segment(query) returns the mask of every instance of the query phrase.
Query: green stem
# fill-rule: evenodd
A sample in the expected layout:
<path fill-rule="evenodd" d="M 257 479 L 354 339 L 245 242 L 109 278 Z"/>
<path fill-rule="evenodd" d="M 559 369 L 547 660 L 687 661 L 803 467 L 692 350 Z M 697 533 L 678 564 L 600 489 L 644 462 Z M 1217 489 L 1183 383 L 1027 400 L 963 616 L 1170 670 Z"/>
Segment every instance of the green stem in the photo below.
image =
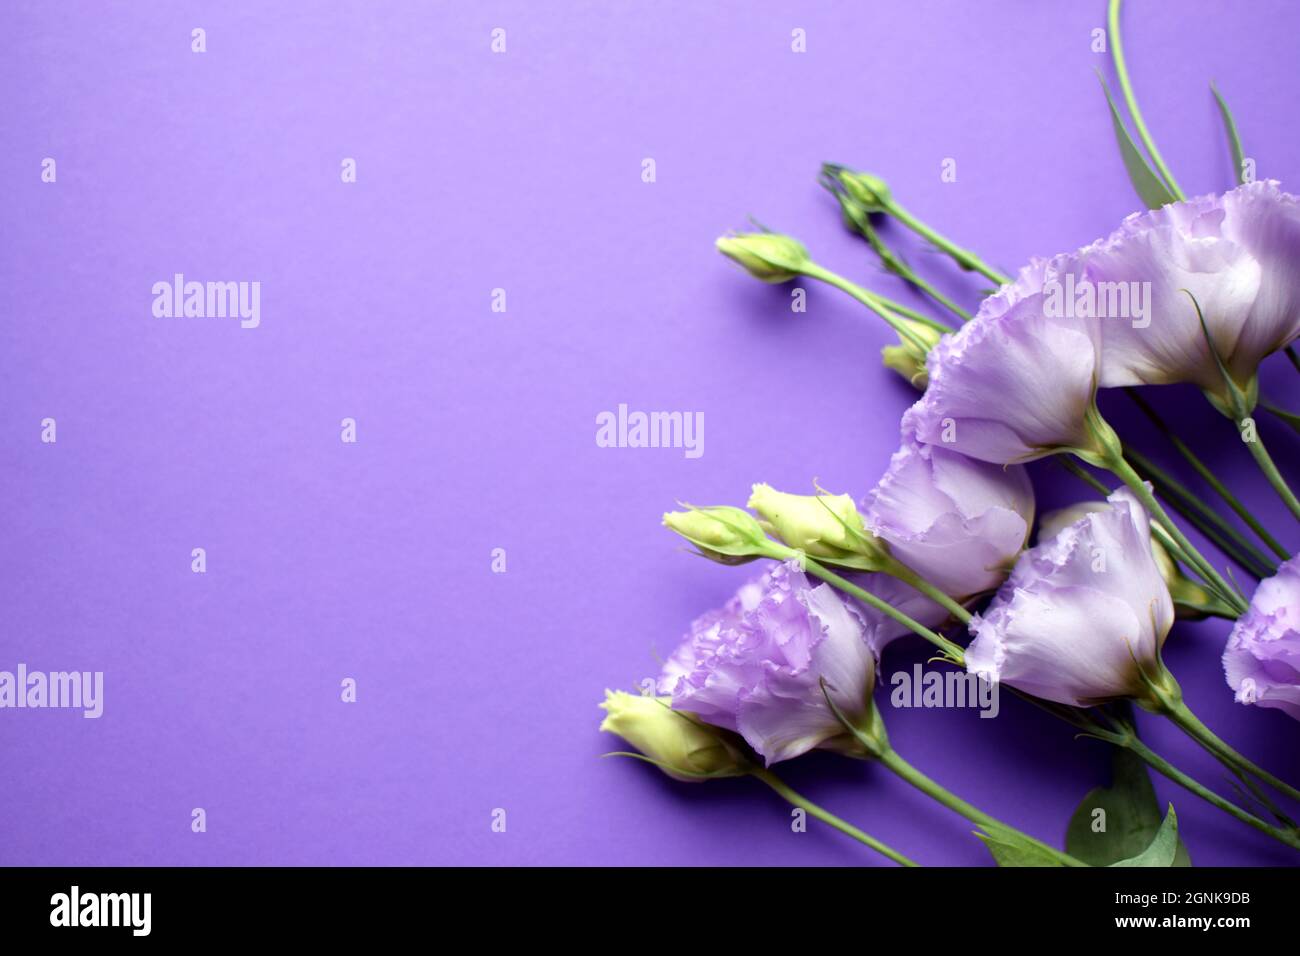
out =
<path fill-rule="evenodd" d="M 885 243 L 871 225 L 865 211 L 857 223 L 857 231 L 862 235 L 879 258 L 884 268 L 913 286 L 953 313 L 962 323 L 970 319 L 970 314 L 914 271 L 907 262 Z"/>
<path fill-rule="evenodd" d="M 1049 854 L 1064 866 L 1086 868 L 1087 864 L 1000 821 L 963 800 L 911 765 L 891 747 L 885 747 L 878 757 L 882 764 L 901 778 L 936 801 L 970 821 L 991 831 L 1001 830 L 1013 833 Z"/>
<path fill-rule="evenodd" d="M 807 799 L 787 785 L 769 770 L 763 769 L 754 769 L 751 774 L 765 783 L 793 806 L 803 809 L 810 815 L 871 848 L 894 862 L 907 867 L 917 867 L 917 863 L 878 840 Z"/>
<path fill-rule="evenodd" d="M 882 567 L 882 571 L 909 585 L 946 609 L 963 624 L 969 623 L 972 618 L 970 612 L 953 598 L 898 560 L 890 557 Z"/>
<path fill-rule="evenodd" d="M 1287 346 L 1284 350 L 1296 370 L 1300 373 L 1300 354 L 1298 354 L 1293 346 Z"/>
<path fill-rule="evenodd" d="M 1171 519 L 1143 481 L 1119 450 L 1115 449 L 1108 453 L 1104 465 L 1131 489 L 1153 518 L 1160 523 L 1177 545 L 1185 562 L 1215 591 L 1217 596 L 1239 615 L 1246 610 L 1247 605 L 1222 576 L 1200 553 Z"/>
<path fill-rule="evenodd" d="M 855 597 L 921 636 L 939 648 L 955 664 L 964 666 L 964 651 L 960 646 L 916 621 L 870 592 L 847 580 L 811 558 L 800 555 L 792 549 L 783 548 L 774 544 L 765 556 L 777 560 L 801 559 L 805 570 L 814 576 Z"/>
<path fill-rule="evenodd" d="M 1134 388 L 1126 388 L 1125 392 L 1143 412 L 1158 430 L 1165 434 L 1173 446 L 1203 479 L 1280 559 L 1286 560 L 1291 555 L 1262 525 L 1259 521 L 1245 506 L 1217 477 L 1193 451 L 1168 426 L 1163 419 L 1147 401 Z M 1201 503 L 1202 507 L 1209 511 L 1208 507 Z"/>
<path fill-rule="evenodd" d="M 974 253 L 961 247 L 933 229 L 891 198 L 884 207 L 885 211 L 906 227 L 912 230 L 951 257 L 964 269 L 978 272 L 999 285 L 1007 284 L 1011 281 L 1010 277 L 988 265 Z"/>
<path fill-rule="evenodd" d="M 1165 710 L 1166 715 L 1178 726 L 1212 754 L 1268 784 L 1293 800 L 1300 801 L 1300 791 L 1252 762 L 1218 737 L 1180 700 Z"/>
<path fill-rule="evenodd" d="M 941 332 L 952 331 L 948 326 L 919 311 L 878 293 L 872 292 L 870 294 L 882 304 L 891 310 L 904 316 Z"/>
<path fill-rule="evenodd" d="M 1130 740 L 1137 740 L 1136 734 L 1130 733 L 1121 736 L 1101 727 L 1082 710 L 1048 701 L 1012 689 L 1019 696 L 1078 729 L 1118 746 L 1132 746 L 1135 752 L 1154 768 L 1195 795 L 1244 822 L 1258 829 L 1260 821 L 1177 770 L 1140 742 L 1135 746 Z M 956 645 L 893 608 L 873 595 L 810 559 L 805 558 L 805 569 L 816 577 L 882 611 L 944 651 L 953 663 L 964 667 L 964 651 Z M 1297 845 L 1289 832 L 1271 828 L 1266 831 L 1288 845 Z M 787 560 L 796 553 L 788 549 L 764 555 L 775 560 Z M 1074 462 L 1064 459 L 1067 466 L 1078 467 Z"/>
<path fill-rule="evenodd" d="M 1258 404 L 1281 421 L 1289 426 L 1295 431 L 1300 432 L 1300 416 L 1286 410 L 1268 401 L 1261 399 Z"/>
<path fill-rule="evenodd" d="M 1139 136 L 1150 155 L 1157 170 L 1174 196 L 1181 202 L 1185 197 L 1166 164 L 1146 126 L 1133 91 L 1123 52 L 1119 20 L 1121 0 L 1111 0 L 1108 13 L 1108 32 L 1113 60 L 1121 90 Z"/>
<path fill-rule="evenodd" d="M 1245 442 L 1252 456 L 1268 481 L 1295 517 L 1300 520 L 1300 503 L 1281 474 L 1264 446 L 1262 439 L 1256 431 L 1251 440 Z M 1239 431 L 1247 421 L 1239 417 L 1237 423 Z"/>
<path fill-rule="evenodd" d="M 919 339 L 907 326 L 903 319 L 881 301 L 874 293 L 831 271 L 814 263 L 804 267 L 803 274 L 809 277 L 826 283 L 845 292 L 881 316 L 901 337 L 910 341 L 924 353 L 928 351 L 928 344 Z M 942 332 L 953 332 L 950 327 L 931 320 L 928 324 Z"/>
<path fill-rule="evenodd" d="M 1256 548 L 1252 542 L 1192 492 L 1149 459 L 1126 444 L 1124 454 L 1141 474 L 1153 481 L 1158 491 L 1171 500 L 1171 504 L 1239 565 L 1257 578 L 1267 577 L 1276 572 L 1276 564 Z"/>
<path fill-rule="evenodd" d="M 1252 775 L 1292 799 L 1300 802 L 1300 791 L 1252 762 L 1214 734 L 1185 704 L 1181 689 L 1173 675 L 1162 667 L 1161 672 L 1147 680 L 1148 694 L 1138 702 L 1150 711 L 1166 716 L 1210 753 L 1227 765 Z"/>
<path fill-rule="evenodd" d="M 1079 478 L 1104 497 L 1110 495 L 1110 489 L 1088 472 L 1077 462 L 1067 456 L 1061 456 L 1059 460 L 1066 469 Z M 1159 523 L 1151 523 L 1152 532 L 1171 556 L 1180 558 L 1185 565 L 1190 563 L 1181 552 L 1179 545 Z M 1237 616 L 1235 605 L 1230 606 L 1219 596 L 1210 593 L 1211 598 L 1216 604 L 1212 607 L 1195 606 L 1195 609 L 1230 620 L 1235 620 Z M 1191 518 L 1201 529 L 1209 534 L 1211 531 Z M 1225 543 L 1211 535 L 1221 547 L 1226 547 Z M 1266 575 L 1255 573 L 1260 578 Z"/>
<path fill-rule="evenodd" d="M 1178 769 L 1149 747 L 1134 734 L 1127 734 L 1123 743 L 1116 741 L 1116 745 L 1126 747 L 1155 770 L 1175 783 L 1241 822 L 1258 830 L 1294 849 L 1300 849 L 1300 834 L 1274 826 L 1227 800 Z"/>

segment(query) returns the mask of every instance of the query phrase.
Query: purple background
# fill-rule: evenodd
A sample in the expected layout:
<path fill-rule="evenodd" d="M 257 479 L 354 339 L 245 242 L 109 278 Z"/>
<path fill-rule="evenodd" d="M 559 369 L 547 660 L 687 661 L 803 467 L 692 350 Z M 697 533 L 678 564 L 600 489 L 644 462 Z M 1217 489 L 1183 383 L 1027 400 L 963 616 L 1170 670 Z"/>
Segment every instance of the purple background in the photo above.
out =
<path fill-rule="evenodd" d="M 0 13 L 0 302 L 0 489 L 0 668 L 104 670 L 105 717 L 53 710 L 0 711 L 0 864 L 883 863 L 819 824 L 792 834 L 788 807 L 753 780 L 680 786 L 633 762 L 597 759 L 618 742 L 596 732 L 601 692 L 651 676 L 690 618 L 726 597 L 746 573 L 689 559 L 657 521 L 674 500 L 743 503 L 751 481 L 864 492 L 885 468 L 910 391 L 878 363 L 886 329 L 839 292 L 812 286 L 807 314 L 791 315 L 788 290 L 753 283 L 712 252 L 713 237 L 752 216 L 803 239 L 822 262 L 892 295 L 907 295 L 845 231 L 814 177 L 822 159 L 876 170 L 917 213 L 1004 267 L 1094 240 L 1134 208 L 1093 70 L 1109 64 L 1089 48 L 1104 2 L 338 4 L 6 3 Z M 1134 80 L 1154 134 L 1189 192 L 1221 191 L 1232 172 L 1207 82 L 1219 81 L 1261 174 L 1296 187 L 1295 46 L 1300 7 L 1285 3 L 1129 5 L 1126 37 Z M 1054 842 L 1083 793 L 1108 778 L 1107 749 L 1006 697 L 998 721 L 967 711 L 886 711 L 898 750 L 970 800 Z M 987 863 L 968 826 L 873 767 L 819 754 L 784 768 L 790 783 L 925 863 Z M 1231 742 L 1295 779 L 1297 726 L 1280 713 L 1233 705 L 1218 663 L 1225 623 L 1177 627 L 1167 655 L 1193 706 Z M 1294 547 L 1296 524 L 1277 509 L 1230 430 L 1194 393 L 1169 389 L 1154 396 Z M 151 285 L 177 271 L 197 280 L 261 280 L 262 327 L 243 331 L 233 320 L 153 319 Z M 705 454 L 595 447 L 594 415 L 618 406 L 705 412 Z M 1161 798 L 1174 800 L 1196 863 L 1292 863 L 1294 855 L 1160 781 Z M 981 285 L 894 232 L 911 259 L 973 305 Z M 1148 738 L 1221 787 L 1221 776 L 1183 740 L 1147 718 Z M 1087 496 L 1082 486 L 1048 465 L 1035 470 L 1044 507 Z M 1265 389 L 1294 405 L 1296 377 L 1275 359 Z M 1274 452 L 1294 467 L 1297 437 L 1263 422 Z M 887 655 L 887 670 L 927 657 L 924 646 L 903 641 Z M 489 53 L 489 31 L 507 28 L 508 54 Z M 343 445 L 338 422 L 356 417 L 360 441 Z M 1157 435 L 1135 427 L 1139 443 L 1168 460 Z M 340 183 L 341 158 L 357 158 L 358 183 Z M 208 573 L 190 573 L 190 550 L 207 548 Z M 58 419 L 58 444 L 39 442 L 44 417 Z M 190 53 L 191 27 L 207 29 L 207 53 Z M 358 703 L 340 703 L 342 678 L 358 680 Z M 44 156 L 58 160 L 58 183 L 39 181 Z M 207 809 L 208 833 L 190 832 L 193 807 Z M 494 547 L 508 550 L 508 573 L 490 572 Z M 508 313 L 488 309 L 494 287 L 507 289 Z M 807 54 L 790 52 L 792 28 L 807 30 Z M 657 160 L 658 182 L 640 181 L 641 158 Z M 939 181 L 943 158 L 957 159 L 958 182 Z M 508 811 L 507 833 L 489 829 L 496 807 Z"/>

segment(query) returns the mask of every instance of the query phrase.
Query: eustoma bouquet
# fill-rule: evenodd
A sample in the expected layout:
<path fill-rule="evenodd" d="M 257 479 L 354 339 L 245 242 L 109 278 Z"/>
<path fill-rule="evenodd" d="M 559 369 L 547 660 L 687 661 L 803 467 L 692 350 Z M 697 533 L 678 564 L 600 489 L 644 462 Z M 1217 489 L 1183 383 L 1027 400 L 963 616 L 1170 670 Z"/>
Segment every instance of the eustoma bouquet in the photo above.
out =
<path fill-rule="evenodd" d="M 1035 260 L 1010 277 L 907 211 L 880 177 L 827 163 L 820 180 L 885 268 L 950 316 L 946 321 L 862 287 L 816 263 L 803 243 L 768 231 L 723 236 L 717 248 L 755 277 L 772 284 L 807 277 L 841 288 L 887 322 L 899 337 L 883 360 L 923 393 L 902 418 L 900 446 L 879 481 L 856 501 L 850 494 L 793 494 L 756 483 L 745 506 L 688 506 L 663 520 L 703 556 L 727 565 L 766 561 L 723 607 L 698 617 L 664 665 L 653 694 L 607 693 L 603 725 L 677 780 L 754 775 L 796 805 L 902 865 L 913 863 L 904 854 L 790 790 L 770 768 L 816 748 L 878 763 L 972 823 L 1000 866 L 1179 865 L 1189 861 L 1172 806 L 1159 813 L 1145 767 L 1293 849 L 1300 849 L 1300 831 L 1280 803 L 1300 800 L 1300 790 L 1226 744 L 1189 709 L 1161 651 L 1179 617 L 1219 616 L 1234 622 L 1221 663 L 1235 700 L 1300 717 L 1300 567 L 1274 534 L 1159 417 L 1143 389 L 1189 383 L 1229 420 L 1270 486 L 1298 519 L 1300 502 L 1262 441 L 1254 415 L 1260 407 L 1295 427 L 1300 419 L 1260 394 L 1259 365 L 1281 351 L 1300 369 L 1292 344 L 1300 334 L 1300 202 L 1272 181 L 1251 182 L 1231 115 L 1216 91 L 1242 181 L 1224 194 L 1186 199 L 1147 131 L 1128 79 L 1119 32 L 1119 1 L 1111 0 L 1109 34 L 1116 75 L 1145 157 L 1106 91 L 1123 162 L 1148 210 L 1128 216 L 1110 236 L 1075 251 Z M 1116 747 L 1116 786 L 1129 788 L 1119 837 L 1102 840 L 1071 822 L 1064 851 L 976 808 L 907 762 L 891 745 L 874 695 L 886 646 L 907 634 L 925 638 L 976 694 L 1004 686 L 1086 734 Z M 914 231 L 956 263 L 999 286 L 971 313 L 918 275 L 877 231 L 882 217 Z M 1221 500 L 1217 508 L 1121 438 L 1098 408 L 1098 393 L 1122 389 Z M 1169 719 L 1222 764 L 1240 786 L 1232 800 L 1191 777 L 1139 738 L 1133 707 Z M 1025 463 L 1054 456 L 1101 497 L 1039 518 Z M 1195 527 L 1258 586 L 1249 597 L 1232 571 L 1193 545 L 1181 523 Z"/>

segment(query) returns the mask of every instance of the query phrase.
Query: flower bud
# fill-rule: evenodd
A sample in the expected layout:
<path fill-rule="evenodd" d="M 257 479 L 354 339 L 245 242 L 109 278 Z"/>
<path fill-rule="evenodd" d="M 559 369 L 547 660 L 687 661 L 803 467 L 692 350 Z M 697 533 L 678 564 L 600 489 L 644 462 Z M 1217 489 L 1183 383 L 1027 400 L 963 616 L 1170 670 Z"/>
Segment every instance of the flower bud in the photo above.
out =
<path fill-rule="evenodd" d="M 670 709 L 671 698 L 636 695 L 606 690 L 606 700 L 600 705 L 607 713 L 598 729 L 618 735 L 653 761 L 670 777 L 687 782 L 699 782 L 703 779 L 742 775 L 748 771 L 739 750 L 726 740 L 723 732 L 700 722 L 693 714 Z"/>
<path fill-rule="evenodd" d="M 926 361 L 929 351 L 941 338 L 942 333 L 928 324 L 900 317 L 910 333 L 924 345 L 924 349 L 909 337 L 899 336 L 899 344 L 883 347 L 881 351 L 883 364 L 897 372 L 915 388 L 924 391 L 928 384 Z"/>
<path fill-rule="evenodd" d="M 850 495 L 797 495 L 779 492 L 766 483 L 752 485 L 752 493 L 747 506 L 757 512 L 776 535 L 789 546 L 797 549 L 812 557 L 840 561 L 851 558 L 873 559 L 869 561 L 853 561 L 854 567 L 875 567 L 882 551 L 868 531 Z"/>
<path fill-rule="evenodd" d="M 859 172 L 828 164 L 824 169 L 841 184 L 848 195 L 869 213 L 878 213 L 886 211 L 892 200 L 889 188 L 883 179 L 869 173 Z"/>
<path fill-rule="evenodd" d="M 739 564 L 759 557 L 768 541 L 765 531 L 752 515 L 742 509 L 729 506 L 717 506 L 704 508 L 693 508 L 687 511 L 664 513 L 663 524 L 696 546 L 704 556 L 723 564 Z"/>
<path fill-rule="evenodd" d="M 720 237 L 716 242 L 718 250 L 744 268 L 753 276 L 765 282 L 777 284 L 791 280 L 802 274 L 804 270 L 811 262 L 808 251 L 800 242 L 788 236 L 767 232 L 749 232 Z"/>

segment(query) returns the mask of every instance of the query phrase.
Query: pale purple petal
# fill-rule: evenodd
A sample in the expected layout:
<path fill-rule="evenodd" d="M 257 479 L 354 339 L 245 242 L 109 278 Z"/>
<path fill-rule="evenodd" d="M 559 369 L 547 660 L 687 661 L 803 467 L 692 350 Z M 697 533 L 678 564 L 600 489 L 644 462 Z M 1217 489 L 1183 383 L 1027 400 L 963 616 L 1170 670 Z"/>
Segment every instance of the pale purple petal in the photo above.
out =
<path fill-rule="evenodd" d="M 924 443 L 941 445 L 974 458 L 1000 464 L 1028 461 L 1068 447 L 1092 447 L 1084 422 L 1095 392 L 1096 352 L 1092 329 L 1085 324 L 1072 327 L 1045 316 L 1042 292 L 1014 300 L 1012 286 L 982 305 L 979 314 L 955 333 L 944 337 L 929 353 L 928 364 L 929 388 L 909 413 L 917 438 Z"/>
<path fill-rule="evenodd" d="M 1238 702 L 1279 709 L 1300 721 L 1300 555 L 1285 562 L 1274 576 L 1260 583 L 1245 614 L 1237 621 L 1228 639 L 1223 658 L 1226 679 Z"/>
<path fill-rule="evenodd" d="M 1300 328 L 1300 203 L 1271 181 L 1246 184 L 1219 196 L 1205 196 L 1128 217 L 1112 235 L 1076 253 L 1085 277 L 1097 293 L 1106 288 L 1147 295 L 1146 314 L 1100 315 L 1101 351 L 1099 383 L 1101 387 L 1190 382 L 1210 391 L 1221 391 L 1222 382 L 1188 292 L 1196 297 L 1215 347 L 1239 385 L 1245 388 L 1263 358 L 1297 338 Z"/>
<path fill-rule="evenodd" d="M 820 682 L 824 679 L 832 699 L 848 717 L 863 715 L 874 679 L 875 657 L 867 641 L 868 624 L 855 605 L 848 604 L 827 584 L 812 585 L 794 562 L 776 566 L 748 585 L 720 610 L 702 616 L 663 668 L 658 691 L 672 696 L 674 708 L 696 712 L 704 721 L 739 732 L 769 764 L 797 756 L 846 732 L 827 703 Z"/>
<path fill-rule="evenodd" d="M 1025 552 L 990 607 L 969 625 L 975 637 L 967 652 L 967 668 L 1049 700 L 1078 706 L 1141 693 L 1143 673 L 1156 673 L 1160 648 L 1173 622 L 1173 604 L 1150 549 L 1149 516 L 1129 491 L 1121 490 L 1109 496 L 1110 509 L 1086 515 L 1043 544 Z"/>
<path fill-rule="evenodd" d="M 1003 581 L 1026 542 L 1034 511 L 1033 489 L 1023 466 L 1002 466 L 970 458 L 943 446 L 922 444 L 909 437 L 913 427 L 911 413 L 904 418 L 904 445 L 892 458 L 888 471 L 864 501 L 862 510 L 867 526 L 888 543 L 894 556 L 947 594 L 959 600 L 996 588 Z"/>

